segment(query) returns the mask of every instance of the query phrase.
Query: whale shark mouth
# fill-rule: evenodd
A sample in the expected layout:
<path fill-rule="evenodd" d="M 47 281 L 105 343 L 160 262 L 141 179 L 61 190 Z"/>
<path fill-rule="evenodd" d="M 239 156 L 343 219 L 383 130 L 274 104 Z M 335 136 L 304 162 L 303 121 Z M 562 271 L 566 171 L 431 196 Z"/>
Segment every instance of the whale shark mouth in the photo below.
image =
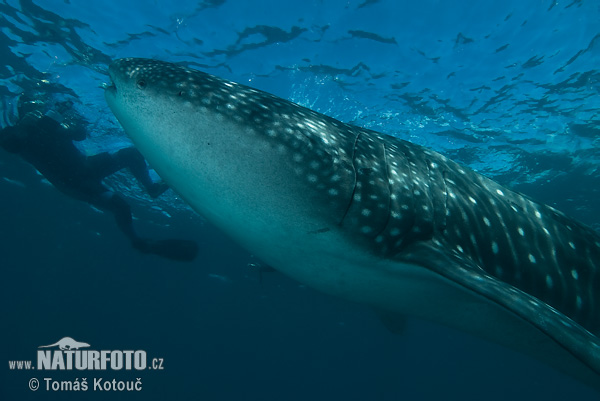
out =
<path fill-rule="evenodd" d="M 100 88 L 104 89 L 105 91 L 116 92 L 117 88 L 115 82 L 115 80 L 110 70 L 107 71 L 108 78 L 108 82 L 105 82 L 100 85 Z"/>
<path fill-rule="evenodd" d="M 117 88 L 115 83 L 110 74 L 109 75 L 109 82 L 105 82 L 100 85 L 100 88 L 104 89 L 105 91 L 116 92 Z"/>
<path fill-rule="evenodd" d="M 116 91 L 116 85 L 112 81 L 108 83 L 102 83 L 100 86 L 100 88 L 105 90 L 112 91 Z"/>

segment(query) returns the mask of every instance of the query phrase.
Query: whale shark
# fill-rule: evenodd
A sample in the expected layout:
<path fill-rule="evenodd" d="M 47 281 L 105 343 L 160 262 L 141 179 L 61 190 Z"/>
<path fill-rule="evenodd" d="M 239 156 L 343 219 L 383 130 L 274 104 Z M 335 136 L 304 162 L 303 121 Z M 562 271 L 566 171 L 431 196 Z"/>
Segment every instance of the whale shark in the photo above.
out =
<path fill-rule="evenodd" d="M 200 214 L 274 268 L 317 290 L 374 307 L 391 325 L 410 315 L 437 322 L 520 351 L 600 390 L 600 235 L 556 210 L 500 185 L 432 150 L 400 139 L 345 123 L 257 89 L 171 63 L 149 59 L 127 58 L 113 61 L 108 71 L 112 83 L 105 85 L 105 99 L 121 125 L 158 174 Z"/>

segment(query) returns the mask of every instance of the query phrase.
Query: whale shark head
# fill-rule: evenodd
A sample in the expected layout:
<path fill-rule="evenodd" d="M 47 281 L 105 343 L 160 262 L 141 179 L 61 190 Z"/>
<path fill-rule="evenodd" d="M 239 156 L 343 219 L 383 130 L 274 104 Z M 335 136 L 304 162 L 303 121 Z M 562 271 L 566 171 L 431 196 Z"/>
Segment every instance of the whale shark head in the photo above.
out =
<path fill-rule="evenodd" d="M 273 246 L 285 249 L 287 244 L 273 245 L 273 238 L 292 244 L 294 248 L 301 248 L 309 233 L 325 233 L 344 219 L 355 188 L 355 175 L 352 157 L 356 133 L 351 130 L 341 130 L 342 123 L 266 93 L 201 72 L 161 61 L 129 58 L 115 61 L 108 70 L 113 84 L 105 89 L 106 100 L 122 126 L 156 171 L 197 211 L 258 254 L 265 247 L 272 248 L 260 255 L 269 262 Z"/>

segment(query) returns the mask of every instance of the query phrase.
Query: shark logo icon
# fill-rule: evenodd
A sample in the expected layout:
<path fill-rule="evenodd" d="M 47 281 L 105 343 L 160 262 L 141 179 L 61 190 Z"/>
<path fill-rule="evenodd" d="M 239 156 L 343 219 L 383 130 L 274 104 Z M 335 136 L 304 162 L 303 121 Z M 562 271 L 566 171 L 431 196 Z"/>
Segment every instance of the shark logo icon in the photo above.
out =
<path fill-rule="evenodd" d="M 37 347 L 40 348 L 47 348 L 51 347 L 58 346 L 60 350 L 77 350 L 80 348 L 89 347 L 91 345 L 83 342 L 79 342 L 70 337 L 64 337 L 57 342 L 53 344 L 42 346 Z"/>

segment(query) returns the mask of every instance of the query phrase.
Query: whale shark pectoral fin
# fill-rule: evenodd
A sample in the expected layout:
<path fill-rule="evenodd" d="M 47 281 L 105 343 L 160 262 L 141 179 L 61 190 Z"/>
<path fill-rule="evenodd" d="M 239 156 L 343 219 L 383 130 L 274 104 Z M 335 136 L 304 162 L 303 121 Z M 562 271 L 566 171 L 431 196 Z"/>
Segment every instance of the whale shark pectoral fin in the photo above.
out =
<path fill-rule="evenodd" d="M 422 266 L 479 295 L 490 302 L 497 304 L 536 328 L 569 354 L 574 357 L 586 367 L 596 374 L 600 374 L 600 339 L 594 334 L 590 332 L 551 306 L 535 297 L 489 274 L 473 261 L 463 256 L 457 252 L 449 251 L 441 245 L 435 245 L 431 243 L 412 244 L 398 259 Z M 594 387 L 599 387 L 595 374 L 588 382 Z"/>
<path fill-rule="evenodd" d="M 391 333 L 400 335 L 405 333 L 407 322 L 407 318 L 405 315 L 395 312 L 377 308 L 372 308 L 379 319 L 383 324 Z"/>

